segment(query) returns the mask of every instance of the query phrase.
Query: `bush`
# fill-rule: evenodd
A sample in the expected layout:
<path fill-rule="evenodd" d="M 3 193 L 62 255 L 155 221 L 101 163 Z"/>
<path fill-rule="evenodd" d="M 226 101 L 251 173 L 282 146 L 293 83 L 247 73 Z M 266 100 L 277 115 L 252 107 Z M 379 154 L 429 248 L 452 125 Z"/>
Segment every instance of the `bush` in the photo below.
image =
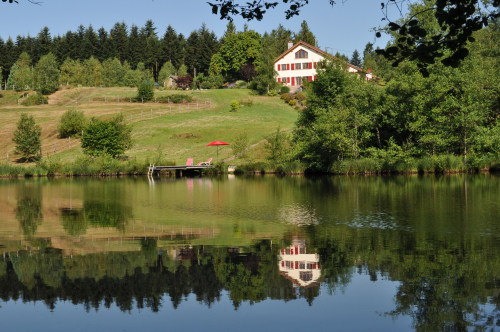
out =
<path fill-rule="evenodd" d="M 256 90 L 257 88 L 258 83 L 255 81 L 253 80 L 249 83 L 248 88 L 252 90 Z"/>
<path fill-rule="evenodd" d="M 154 97 L 154 85 L 152 82 L 144 81 L 138 88 L 138 93 L 137 98 L 140 100 L 148 101 L 153 99 Z"/>
<path fill-rule="evenodd" d="M 31 94 L 20 103 L 24 106 L 31 106 L 44 104 L 48 104 L 48 98 L 44 96 L 41 94 Z"/>
<path fill-rule="evenodd" d="M 75 109 L 70 109 L 64 113 L 61 117 L 60 124 L 59 122 L 58 130 L 60 138 L 66 138 L 71 136 L 76 137 L 80 136 L 82 131 L 85 127 L 86 123 L 86 118 L 83 111 L 79 111 Z"/>
<path fill-rule="evenodd" d="M 236 111 L 239 107 L 239 105 L 238 101 L 234 100 L 232 100 L 230 104 L 231 110 L 232 112 Z"/>
<path fill-rule="evenodd" d="M 193 82 L 193 80 L 192 76 L 188 74 L 189 75 L 183 76 L 179 76 L 176 81 L 176 85 L 180 88 L 184 90 L 190 87 Z"/>
<path fill-rule="evenodd" d="M 282 99 L 287 103 L 292 99 L 293 99 L 291 95 L 288 93 L 283 93 L 285 94 L 281 94 L 280 98 Z"/>
<path fill-rule="evenodd" d="M 240 100 L 239 103 L 240 105 L 245 106 L 253 106 L 253 101 L 252 99 L 248 97 L 248 98 Z"/>
<path fill-rule="evenodd" d="M 277 92 L 274 90 L 270 90 L 267 94 L 267 95 L 272 97 L 277 95 Z"/>
<path fill-rule="evenodd" d="M 290 88 L 287 86 L 282 86 L 280 89 L 280 94 L 290 93 L 288 92 L 290 92 Z"/>
<path fill-rule="evenodd" d="M 302 101 L 306 100 L 306 96 L 303 93 L 299 92 L 295 94 L 294 97 L 296 99 L 300 101 Z"/>
<path fill-rule="evenodd" d="M 51 176 L 61 172 L 63 165 L 60 160 L 59 156 L 54 156 L 50 157 L 47 153 L 47 158 L 42 158 L 37 162 L 37 166 L 45 171 L 47 175 Z"/>
<path fill-rule="evenodd" d="M 157 99 L 158 102 L 168 103 L 166 102 L 174 103 L 178 103 L 189 102 L 193 101 L 193 97 L 191 95 L 175 94 L 159 97 Z"/>
<path fill-rule="evenodd" d="M 197 87 L 196 83 L 192 82 L 194 83 L 191 83 L 190 88 L 192 90 L 197 90 L 198 87 Z"/>
<path fill-rule="evenodd" d="M 201 83 L 200 88 L 203 89 L 209 89 L 213 88 L 213 84 L 212 83 L 208 81 L 205 81 Z"/>
<path fill-rule="evenodd" d="M 291 100 L 287 103 L 289 103 L 289 105 L 294 106 L 292 107 L 296 106 L 297 102 L 296 100 Z"/>
<path fill-rule="evenodd" d="M 249 145 L 249 141 L 247 133 L 243 132 L 234 137 L 231 147 L 234 155 L 238 156 L 238 155 L 243 158 L 245 157 Z"/>
<path fill-rule="evenodd" d="M 132 146 L 131 133 L 131 128 L 124 123 L 122 114 L 111 121 L 102 121 L 94 119 L 92 121 L 85 129 L 81 142 L 84 153 L 91 156 L 98 156 L 103 154 L 107 154 L 113 157 L 120 155 Z"/>

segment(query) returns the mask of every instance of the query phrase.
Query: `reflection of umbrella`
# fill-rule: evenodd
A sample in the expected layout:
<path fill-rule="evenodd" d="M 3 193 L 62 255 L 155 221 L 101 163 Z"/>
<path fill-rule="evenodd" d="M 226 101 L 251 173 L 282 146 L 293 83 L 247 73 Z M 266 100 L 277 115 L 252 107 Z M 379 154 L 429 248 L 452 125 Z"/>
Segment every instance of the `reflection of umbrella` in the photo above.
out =
<path fill-rule="evenodd" d="M 229 143 L 227 143 L 220 141 L 216 141 L 212 142 L 208 144 L 205 145 L 208 146 L 217 146 L 217 164 L 218 162 L 218 146 L 221 145 L 229 145 Z"/>

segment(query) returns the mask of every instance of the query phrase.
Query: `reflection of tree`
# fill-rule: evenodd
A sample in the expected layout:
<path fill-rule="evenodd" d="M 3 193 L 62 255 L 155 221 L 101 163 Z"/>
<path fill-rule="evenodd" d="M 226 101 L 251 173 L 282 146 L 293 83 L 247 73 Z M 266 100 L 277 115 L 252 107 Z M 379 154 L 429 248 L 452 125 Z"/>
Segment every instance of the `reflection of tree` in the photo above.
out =
<path fill-rule="evenodd" d="M 43 222 L 42 207 L 41 201 L 37 198 L 25 197 L 17 201 L 17 206 L 15 210 L 16 218 L 19 222 L 25 236 L 27 236 L 35 234 L 37 230 L 37 226 Z"/>
<path fill-rule="evenodd" d="M 141 252 L 145 254 L 147 256 L 155 256 L 157 253 L 157 241 L 156 239 L 148 238 L 146 239 L 141 239 Z"/>
<path fill-rule="evenodd" d="M 128 206 L 123 205 L 117 201 L 93 200 L 85 200 L 83 206 L 85 217 L 92 226 L 99 227 L 114 227 L 120 230 L 123 230 L 128 219 L 132 217 L 132 209 Z"/>
<path fill-rule="evenodd" d="M 83 212 L 83 210 L 79 209 L 74 209 L 62 208 L 60 211 L 60 218 L 62 222 L 63 227 L 68 234 L 72 236 L 76 236 L 85 234 L 88 227 L 88 224 Z"/>

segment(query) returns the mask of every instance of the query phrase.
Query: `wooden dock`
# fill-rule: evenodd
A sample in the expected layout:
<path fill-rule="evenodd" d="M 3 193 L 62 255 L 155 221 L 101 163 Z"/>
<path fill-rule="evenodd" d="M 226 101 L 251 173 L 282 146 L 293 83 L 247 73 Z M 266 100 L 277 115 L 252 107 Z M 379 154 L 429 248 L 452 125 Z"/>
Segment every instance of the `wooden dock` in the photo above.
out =
<path fill-rule="evenodd" d="M 157 166 L 153 164 L 152 165 L 150 164 L 148 171 L 148 176 L 152 176 L 155 171 L 159 172 L 167 170 L 174 171 L 200 170 L 205 169 L 212 168 L 215 166 L 211 165 L 189 165 L 169 166 Z"/>

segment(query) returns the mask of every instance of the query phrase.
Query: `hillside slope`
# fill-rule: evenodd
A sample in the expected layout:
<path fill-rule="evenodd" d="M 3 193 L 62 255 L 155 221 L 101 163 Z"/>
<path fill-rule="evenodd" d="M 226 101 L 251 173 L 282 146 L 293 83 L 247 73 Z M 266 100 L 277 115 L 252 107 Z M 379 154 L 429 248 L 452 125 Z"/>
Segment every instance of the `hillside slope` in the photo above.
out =
<path fill-rule="evenodd" d="M 231 143 L 237 134 L 243 132 L 247 133 L 251 144 L 261 141 L 263 137 L 273 132 L 278 126 L 286 130 L 293 128 L 298 112 L 277 97 L 257 96 L 250 95 L 250 90 L 239 89 L 197 91 L 156 91 L 155 97 L 167 96 L 173 93 L 180 93 L 193 96 L 194 101 L 184 105 L 160 103 L 130 103 L 130 98 L 136 96 L 136 89 L 124 88 L 74 88 L 57 92 L 49 98 L 49 105 L 29 106 L 17 106 L 17 98 L 23 94 L 4 90 L 0 99 L 0 112 L 2 119 L 0 126 L 0 162 L 6 162 L 7 152 L 13 162 L 20 157 L 13 154 L 15 148 L 12 137 L 21 112 L 26 112 L 33 115 L 37 123 L 42 126 L 42 152 L 44 156 L 48 153 L 53 155 L 55 148 L 62 161 L 70 161 L 82 154 L 79 139 L 60 139 L 57 135 L 57 128 L 61 115 L 71 107 L 84 111 L 87 117 L 96 117 L 100 119 L 108 119 L 119 113 L 123 114 L 127 123 L 131 123 L 134 147 L 125 153 L 129 157 L 135 157 L 140 160 L 151 158 L 161 149 L 166 159 L 173 160 L 180 164 L 184 164 L 187 158 L 194 158 L 195 163 L 216 157 L 216 147 L 204 146 L 209 142 L 219 140 Z M 237 112 L 230 112 L 229 103 L 233 100 L 239 100 L 251 97 L 254 106 L 240 108 Z M 219 160 L 233 156 L 231 147 L 219 147 Z M 257 159 L 264 157 L 261 153 L 256 155 Z"/>

